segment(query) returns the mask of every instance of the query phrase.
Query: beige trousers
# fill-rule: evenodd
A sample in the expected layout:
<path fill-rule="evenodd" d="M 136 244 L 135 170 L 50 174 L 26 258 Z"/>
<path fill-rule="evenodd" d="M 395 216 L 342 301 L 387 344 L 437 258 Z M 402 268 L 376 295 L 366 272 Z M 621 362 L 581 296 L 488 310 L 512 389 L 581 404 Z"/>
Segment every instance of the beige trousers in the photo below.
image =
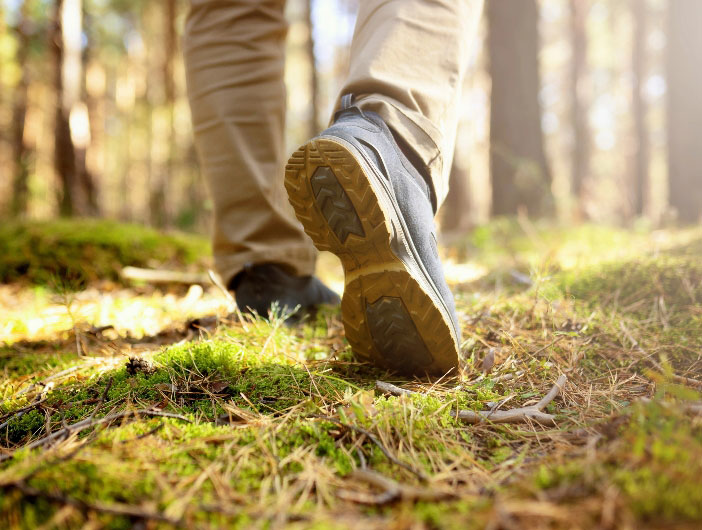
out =
<path fill-rule="evenodd" d="M 298 274 L 313 274 L 317 253 L 289 208 L 283 185 L 285 154 L 284 137 L 286 95 L 284 83 L 284 43 L 287 27 L 284 15 L 285 0 L 192 0 L 186 24 L 184 46 L 187 80 L 196 145 L 214 205 L 213 249 L 216 268 L 226 283 L 248 263 L 276 262 L 289 266 Z M 432 182 L 438 205 L 445 199 L 457 128 L 458 102 L 469 48 L 482 6 L 482 0 L 361 0 L 351 48 L 349 74 L 340 95 L 352 93 L 361 109 L 378 112 L 392 130 L 416 152 Z"/>

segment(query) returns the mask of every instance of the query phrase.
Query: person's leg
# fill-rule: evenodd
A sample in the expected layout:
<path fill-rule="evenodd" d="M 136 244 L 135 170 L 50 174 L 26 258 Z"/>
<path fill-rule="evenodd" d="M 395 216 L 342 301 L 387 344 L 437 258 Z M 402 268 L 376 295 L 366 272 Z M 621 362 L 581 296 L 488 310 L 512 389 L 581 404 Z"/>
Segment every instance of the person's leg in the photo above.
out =
<path fill-rule="evenodd" d="M 184 53 L 195 140 L 204 174 L 214 203 L 213 251 L 217 270 L 227 284 L 248 264 L 273 263 L 282 264 L 295 275 L 310 275 L 314 270 L 316 251 L 291 212 L 283 187 L 285 105 L 284 66 L 284 43 L 287 27 L 284 15 L 285 0 L 192 0 L 184 35 Z"/>
<path fill-rule="evenodd" d="M 361 0 L 351 49 L 349 75 L 340 94 L 354 94 L 356 103 L 362 110 L 376 111 L 405 146 L 413 149 L 423 167 L 419 170 L 429 177 L 435 196 L 434 211 L 446 197 L 456 134 L 459 102 L 464 71 L 469 59 L 468 55 L 475 36 L 484 0 Z"/>

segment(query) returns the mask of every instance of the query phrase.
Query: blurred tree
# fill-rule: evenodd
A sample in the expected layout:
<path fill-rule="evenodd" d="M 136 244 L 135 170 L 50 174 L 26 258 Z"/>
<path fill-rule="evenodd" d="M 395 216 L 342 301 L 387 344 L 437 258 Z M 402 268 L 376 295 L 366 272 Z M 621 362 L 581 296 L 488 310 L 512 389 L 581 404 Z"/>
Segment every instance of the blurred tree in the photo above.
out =
<path fill-rule="evenodd" d="M 590 8 L 590 0 L 570 0 L 570 31 L 571 49 L 570 72 L 570 114 L 573 133 L 571 160 L 571 192 L 575 200 L 577 220 L 583 220 L 586 216 L 584 205 L 584 185 L 590 170 L 590 133 L 588 123 L 588 99 L 585 88 L 585 79 L 587 67 L 587 38 L 586 25 L 587 15 Z"/>
<path fill-rule="evenodd" d="M 2 157 L 2 153 L 6 144 L 9 142 L 2 121 L 2 112 L 9 90 L 6 89 L 5 74 L 7 60 L 6 59 L 7 53 L 1 43 L 5 40 L 8 31 L 6 21 L 6 16 L 4 3 L 0 1 L 0 160 Z M 11 174 L 5 164 L 0 163 L 0 193 L 2 193 L 2 184 L 6 182 L 11 182 Z M 0 214 L 4 213 L 4 210 L 7 205 L 11 210 L 11 204 L 6 205 L 0 196 Z"/>
<path fill-rule="evenodd" d="M 81 0 L 54 0 L 53 29 L 50 33 L 54 62 L 54 85 L 56 101 L 54 165 L 61 185 L 59 197 L 59 211 L 62 216 L 84 215 L 96 215 L 98 211 L 95 185 L 85 163 L 86 149 L 90 141 L 87 108 L 81 100 L 82 86 L 82 9 Z"/>
<path fill-rule="evenodd" d="M 161 160 L 155 162 L 150 181 L 149 211 L 151 223 L 156 226 L 163 227 L 170 223 L 170 210 L 169 199 L 171 195 L 168 190 L 169 185 L 174 179 L 173 171 L 174 167 L 173 160 L 175 153 L 173 146 L 174 113 L 175 93 L 174 65 L 178 42 L 176 25 L 177 11 L 177 0 L 165 0 L 162 5 L 163 11 L 160 15 L 163 25 L 164 48 L 161 53 L 161 76 L 160 83 L 162 87 L 161 98 L 150 102 L 150 110 L 154 111 L 154 107 L 161 107 L 165 117 L 165 138 L 154 137 L 153 141 L 164 146 L 165 153 Z"/>
<path fill-rule="evenodd" d="M 698 0 L 669 0 L 668 42 L 667 51 L 668 88 L 667 94 L 668 104 L 668 147 L 669 197 L 670 205 L 677 213 L 679 220 L 686 222 L 699 222 L 702 215 L 702 142 L 700 138 L 702 126 L 702 2 Z"/>
<path fill-rule="evenodd" d="M 12 144 L 13 166 L 14 172 L 11 213 L 15 216 L 24 216 L 27 212 L 29 196 L 28 182 L 29 178 L 29 151 L 24 139 L 26 114 L 27 110 L 30 69 L 29 59 L 31 22 L 29 17 L 30 13 L 30 0 L 24 0 L 21 5 L 19 18 L 15 29 L 18 43 L 16 58 L 17 65 L 21 70 L 20 80 L 14 89 L 14 96 L 12 118 Z"/>
<path fill-rule="evenodd" d="M 319 117 L 320 111 L 320 100 L 318 74 L 315 53 L 314 27 L 312 13 L 313 5 L 312 7 L 313 0 L 305 0 L 305 23 L 307 28 L 308 36 L 306 44 L 306 48 L 310 69 L 310 110 L 309 133 L 311 137 L 316 136 L 320 131 L 320 121 Z"/>
<path fill-rule="evenodd" d="M 100 182 L 101 191 L 105 187 L 104 154 L 104 143 L 106 75 L 104 67 L 99 59 L 101 44 L 96 31 L 98 25 L 94 16 L 89 9 L 90 3 L 84 2 L 84 31 L 85 47 L 83 53 L 83 69 L 85 73 L 85 100 L 89 121 L 89 133 L 90 141 L 86 151 L 86 167 L 96 182 Z"/>
<path fill-rule="evenodd" d="M 643 92 L 646 75 L 646 60 L 647 14 L 646 0 L 631 0 L 633 24 L 632 57 L 632 72 L 633 76 L 632 91 L 632 105 L 634 124 L 634 141 L 635 149 L 633 165 L 633 198 L 634 214 L 639 217 L 644 215 L 646 209 L 649 163 L 649 152 L 648 129 L 646 123 L 648 108 Z"/>
<path fill-rule="evenodd" d="M 538 23 L 539 15 L 536 0 L 492 0 L 487 2 L 489 71 L 492 79 L 490 130 L 490 167 L 492 186 L 492 214 L 497 215 L 515 214 L 524 207 L 531 216 L 550 215 L 553 211 L 553 199 L 550 187 L 551 179 L 544 152 L 539 99 L 539 65 L 538 61 L 539 41 Z"/>

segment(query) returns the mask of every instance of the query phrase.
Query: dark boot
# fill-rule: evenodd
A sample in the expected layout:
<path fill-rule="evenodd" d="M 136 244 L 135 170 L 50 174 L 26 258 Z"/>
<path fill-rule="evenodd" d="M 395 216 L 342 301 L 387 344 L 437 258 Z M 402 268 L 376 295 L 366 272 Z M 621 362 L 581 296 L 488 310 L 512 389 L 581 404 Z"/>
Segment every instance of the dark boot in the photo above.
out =
<path fill-rule="evenodd" d="M 237 305 L 243 312 L 256 313 L 266 318 L 274 301 L 282 313 L 289 313 L 299 306 L 299 310 L 288 318 L 288 323 L 294 323 L 323 304 L 338 305 L 340 301 L 339 296 L 328 288 L 317 278 L 313 276 L 296 276 L 288 271 L 282 266 L 273 263 L 252 265 L 248 266 L 232 280 L 229 287 L 235 294 Z"/>

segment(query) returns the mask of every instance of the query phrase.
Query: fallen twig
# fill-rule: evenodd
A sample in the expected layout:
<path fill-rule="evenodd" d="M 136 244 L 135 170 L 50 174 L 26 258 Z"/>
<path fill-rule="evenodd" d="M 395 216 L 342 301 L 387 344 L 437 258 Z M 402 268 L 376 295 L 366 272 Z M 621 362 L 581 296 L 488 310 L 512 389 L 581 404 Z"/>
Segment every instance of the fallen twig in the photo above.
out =
<path fill-rule="evenodd" d="M 466 423 L 475 424 L 488 421 L 495 423 L 521 423 L 531 421 L 544 425 L 555 426 L 555 419 L 553 415 L 541 411 L 556 397 L 560 394 L 567 380 L 566 374 L 562 374 L 558 379 L 547 395 L 542 398 L 537 404 L 526 407 L 522 407 L 504 411 L 497 410 L 493 411 L 481 411 L 459 410 L 455 415 L 457 418 Z"/>
<path fill-rule="evenodd" d="M 549 426 L 555 425 L 555 420 L 553 415 L 541 412 L 532 407 L 524 407 L 503 411 L 480 411 L 476 412 L 468 410 L 461 410 L 454 414 L 459 419 L 465 423 L 475 424 L 487 421 L 495 423 L 522 423 L 530 421 Z"/>
<path fill-rule="evenodd" d="M 384 393 L 396 396 L 411 395 L 422 395 L 422 393 L 417 392 L 399 387 L 390 383 L 378 380 L 377 379 L 375 385 L 376 389 Z M 519 372 L 506 374 L 492 378 L 494 382 L 511 380 L 516 377 L 519 377 L 524 374 L 524 371 L 517 371 Z M 463 390 L 463 385 L 459 385 L 452 390 Z"/>
<path fill-rule="evenodd" d="M 383 505 L 402 500 L 407 501 L 422 501 L 435 502 L 452 498 L 456 495 L 452 492 L 440 491 L 401 484 L 389 478 L 374 471 L 366 469 L 360 469 L 352 472 L 348 477 L 357 479 L 384 490 L 377 494 L 340 490 L 336 494 L 342 499 L 361 504 L 374 505 Z"/>
<path fill-rule="evenodd" d="M 535 405 L 503 411 L 493 409 L 489 411 L 479 411 L 461 410 L 455 413 L 456 417 L 464 422 L 473 424 L 488 421 L 495 423 L 522 423 L 528 421 L 532 421 L 544 425 L 555 425 L 555 420 L 553 415 L 541 412 L 560 392 L 566 380 L 566 376 L 562 375 L 546 396 Z M 397 396 L 412 395 L 421 395 L 420 393 L 398 387 L 392 384 L 381 381 L 376 381 L 376 388 L 385 393 Z"/>
<path fill-rule="evenodd" d="M 401 388 L 389 383 L 378 380 L 375 383 L 376 388 L 381 392 L 397 396 L 410 395 L 418 394 L 419 393 L 410 390 Z"/>
<path fill-rule="evenodd" d="M 125 279 L 130 280 L 144 281 L 151 283 L 171 283 L 198 284 L 207 285 L 210 281 L 207 274 L 178 271 L 154 269 L 148 269 L 128 266 L 121 269 L 120 276 Z"/>
<path fill-rule="evenodd" d="M 411 472 L 421 480 L 425 482 L 428 478 L 424 473 L 403 462 L 389 452 L 389 451 L 377 438 L 374 434 L 367 430 L 357 426 L 345 423 L 333 417 L 320 415 L 314 415 L 308 417 L 328 421 L 336 424 L 344 428 L 357 432 L 366 436 L 372 441 L 391 462 Z"/>
<path fill-rule="evenodd" d="M 520 370 L 514 373 L 509 373 L 500 375 L 493 378 L 492 379 L 493 382 L 497 382 L 508 381 L 516 378 L 522 376 L 525 372 L 522 370 Z"/>

